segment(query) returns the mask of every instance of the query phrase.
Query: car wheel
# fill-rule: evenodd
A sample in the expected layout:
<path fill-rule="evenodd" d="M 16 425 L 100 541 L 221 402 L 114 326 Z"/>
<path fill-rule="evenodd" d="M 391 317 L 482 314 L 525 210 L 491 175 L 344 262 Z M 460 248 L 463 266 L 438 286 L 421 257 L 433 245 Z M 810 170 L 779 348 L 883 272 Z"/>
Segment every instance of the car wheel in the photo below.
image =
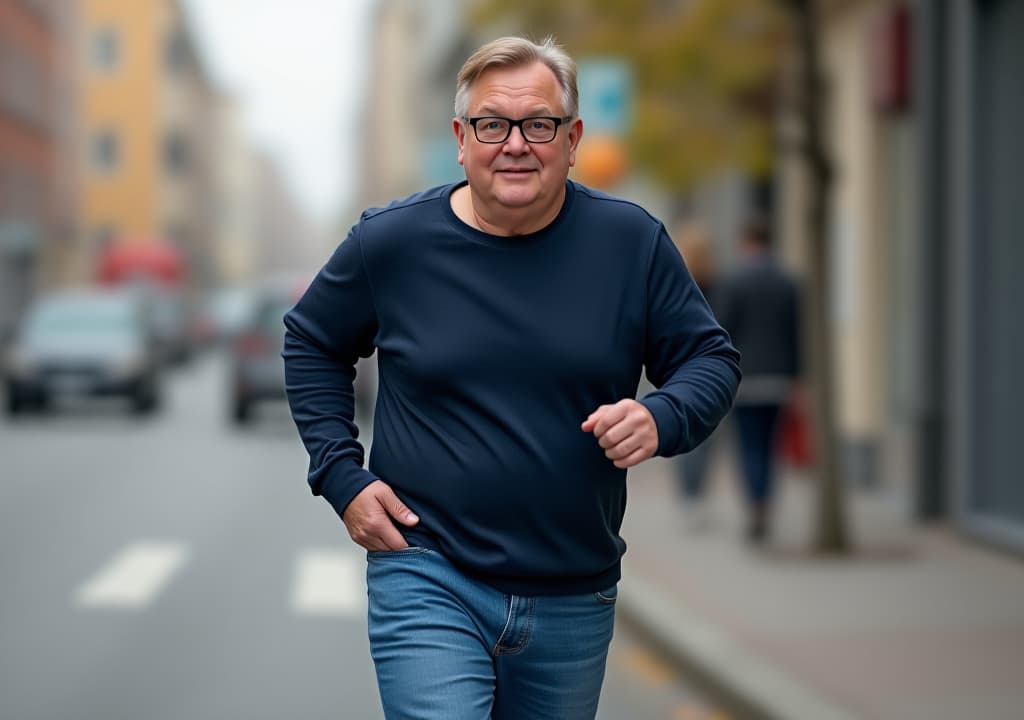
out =
<path fill-rule="evenodd" d="M 233 403 L 232 418 L 235 424 L 240 425 L 244 425 L 250 422 L 252 418 L 252 411 L 251 402 L 243 398 L 236 398 Z"/>
<path fill-rule="evenodd" d="M 5 403 L 6 414 L 13 417 L 21 413 L 23 407 L 23 403 L 20 397 L 10 391 L 9 391 L 6 398 L 6 405 Z"/>
<path fill-rule="evenodd" d="M 158 408 L 160 403 L 159 392 L 154 382 L 150 381 L 143 384 L 138 388 L 132 398 L 132 403 L 133 411 L 139 415 L 144 415 L 152 413 Z"/>
<path fill-rule="evenodd" d="M 155 411 L 157 404 L 155 397 L 149 394 L 143 394 L 134 397 L 132 401 L 132 408 L 135 414 L 140 415 L 146 415 Z"/>

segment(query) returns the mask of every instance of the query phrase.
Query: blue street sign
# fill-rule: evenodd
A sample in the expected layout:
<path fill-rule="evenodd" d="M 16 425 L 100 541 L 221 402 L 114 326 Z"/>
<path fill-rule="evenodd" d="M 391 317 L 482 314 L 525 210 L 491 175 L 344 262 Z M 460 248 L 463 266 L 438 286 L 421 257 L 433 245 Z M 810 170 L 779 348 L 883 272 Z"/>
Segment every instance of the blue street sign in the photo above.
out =
<path fill-rule="evenodd" d="M 578 84 L 580 99 L 580 116 L 583 120 L 585 132 L 622 136 L 628 133 L 632 112 L 633 84 L 631 67 L 627 61 L 619 58 L 608 57 L 583 60 L 578 63 Z"/>

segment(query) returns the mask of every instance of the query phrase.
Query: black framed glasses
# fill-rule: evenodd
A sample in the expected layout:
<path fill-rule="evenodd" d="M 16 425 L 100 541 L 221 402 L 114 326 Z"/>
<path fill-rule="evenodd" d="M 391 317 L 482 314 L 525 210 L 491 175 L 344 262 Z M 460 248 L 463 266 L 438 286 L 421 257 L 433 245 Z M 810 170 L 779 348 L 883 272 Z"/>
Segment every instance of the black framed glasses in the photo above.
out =
<path fill-rule="evenodd" d="M 482 143 L 491 144 L 504 143 L 509 137 L 514 127 L 519 127 L 523 137 L 528 143 L 549 143 L 555 139 L 558 127 L 572 120 L 572 116 L 559 117 L 545 116 L 536 116 L 523 118 L 516 120 L 510 118 L 497 116 L 480 116 L 476 117 L 463 117 L 473 128 L 477 140 Z"/>

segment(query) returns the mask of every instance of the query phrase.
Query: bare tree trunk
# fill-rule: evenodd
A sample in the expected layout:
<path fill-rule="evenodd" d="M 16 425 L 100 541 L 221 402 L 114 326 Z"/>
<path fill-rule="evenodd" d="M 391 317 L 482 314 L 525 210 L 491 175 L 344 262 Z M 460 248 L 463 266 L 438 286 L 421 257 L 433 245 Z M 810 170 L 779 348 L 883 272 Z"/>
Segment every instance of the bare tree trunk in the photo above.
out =
<path fill-rule="evenodd" d="M 825 88 L 822 78 L 817 0 L 786 0 L 793 10 L 800 53 L 800 112 L 803 129 L 803 157 L 809 180 L 809 193 L 806 223 L 809 251 L 810 280 L 805 305 L 805 321 L 808 331 L 818 490 L 813 550 L 822 553 L 848 553 L 850 548 L 845 511 L 844 489 L 838 465 L 838 438 L 835 409 L 835 371 L 830 319 L 832 309 L 829 291 L 832 286 L 832 265 L 828 242 L 829 217 L 834 168 L 823 138 Z"/>

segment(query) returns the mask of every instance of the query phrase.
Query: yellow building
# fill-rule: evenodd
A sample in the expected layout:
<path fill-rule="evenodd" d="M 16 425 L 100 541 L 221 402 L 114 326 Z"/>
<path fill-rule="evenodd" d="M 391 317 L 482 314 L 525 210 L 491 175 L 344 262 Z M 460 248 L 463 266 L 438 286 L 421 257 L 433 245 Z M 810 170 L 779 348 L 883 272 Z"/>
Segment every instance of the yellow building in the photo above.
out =
<path fill-rule="evenodd" d="M 82 0 L 79 22 L 82 54 L 80 107 L 82 168 L 79 213 L 87 254 L 95 259 L 108 243 L 168 243 L 176 246 L 187 261 L 191 285 L 204 285 L 212 274 L 209 232 L 211 214 L 210 171 L 205 161 L 204 133 L 211 111 L 211 91 L 195 47 L 180 0 Z"/>

